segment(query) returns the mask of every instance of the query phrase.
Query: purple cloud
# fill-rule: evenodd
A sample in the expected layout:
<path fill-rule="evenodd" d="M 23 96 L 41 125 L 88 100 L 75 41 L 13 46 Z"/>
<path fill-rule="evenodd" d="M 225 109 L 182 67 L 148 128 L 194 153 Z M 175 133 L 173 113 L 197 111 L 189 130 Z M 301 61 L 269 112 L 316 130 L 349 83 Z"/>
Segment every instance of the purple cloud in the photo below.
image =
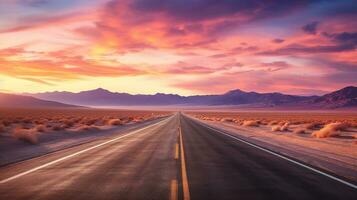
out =
<path fill-rule="evenodd" d="M 302 29 L 305 33 L 310 34 L 311 34 L 315 35 L 317 32 L 317 28 L 319 24 L 319 22 L 317 21 L 313 21 L 315 22 L 312 22 L 303 26 Z"/>

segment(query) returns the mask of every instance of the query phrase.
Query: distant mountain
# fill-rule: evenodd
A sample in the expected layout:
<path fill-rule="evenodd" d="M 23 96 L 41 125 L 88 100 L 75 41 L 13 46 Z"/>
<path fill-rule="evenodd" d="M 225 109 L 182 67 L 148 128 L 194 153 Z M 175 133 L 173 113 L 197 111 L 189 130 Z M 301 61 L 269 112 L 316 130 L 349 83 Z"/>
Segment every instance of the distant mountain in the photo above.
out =
<path fill-rule="evenodd" d="M 158 93 L 153 95 L 133 95 L 126 93 L 121 93 L 111 92 L 101 88 L 93 90 L 85 91 L 77 93 L 65 92 L 50 92 L 34 94 L 27 94 L 34 97 L 46 100 L 57 101 L 69 104 L 96 106 L 115 106 L 138 105 L 216 105 L 214 106 L 225 105 L 239 105 L 258 104 L 264 106 L 275 106 L 290 103 L 302 102 L 314 99 L 315 97 L 308 97 L 292 95 L 288 95 L 279 93 L 267 93 L 245 92 L 241 90 L 233 90 L 221 95 L 207 95 L 185 96 Z"/>
<path fill-rule="evenodd" d="M 314 105 L 321 107 L 328 108 L 335 108 L 348 107 L 352 107 L 357 106 L 357 87 L 351 86 L 349 86 L 331 93 L 326 94 L 311 101 Z"/>
<path fill-rule="evenodd" d="M 132 105 L 173 105 L 182 103 L 184 98 L 178 95 L 156 93 L 155 95 L 133 95 L 126 93 L 121 93 L 111 92 L 101 88 L 99 88 L 94 90 L 84 91 L 78 93 L 64 92 L 50 92 L 34 94 L 26 94 L 34 97 L 46 100 L 57 101 L 70 104 L 82 105 L 97 106 L 109 106 Z"/>
<path fill-rule="evenodd" d="M 49 101 L 43 100 L 28 96 L 17 95 L 4 93 L 0 93 L 0 107 L 30 107 L 28 108 L 37 107 L 77 107 L 75 106 L 61 103 L 52 101 Z"/>

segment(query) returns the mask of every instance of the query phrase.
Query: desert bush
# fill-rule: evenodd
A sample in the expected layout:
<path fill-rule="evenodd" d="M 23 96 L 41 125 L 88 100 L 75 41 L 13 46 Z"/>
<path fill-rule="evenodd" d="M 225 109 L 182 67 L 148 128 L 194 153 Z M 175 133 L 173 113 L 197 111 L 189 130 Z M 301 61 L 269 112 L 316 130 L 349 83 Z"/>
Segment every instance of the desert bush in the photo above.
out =
<path fill-rule="evenodd" d="M 60 122 L 65 126 L 62 127 L 66 128 L 69 128 L 73 126 L 74 125 L 74 121 L 71 119 L 65 119 Z"/>
<path fill-rule="evenodd" d="M 37 134 L 35 129 L 25 129 L 18 127 L 12 131 L 12 136 L 17 139 L 22 140 L 29 143 L 33 144 L 37 144 L 38 142 Z"/>
<path fill-rule="evenodd" d="M 34 127 L 34 129 L 38 132 L 45 132 L 46 128 L 44 125 L 40 124 Z"/>
<path fill-rule="evenodd" d="M 222 118 L 221 121 L 224 122 L 233 122 L 235 120 L 231 118 Z"/>
<path fill-rule="evenodd" d="M 95 126 L 83 125 L 80 126 L 73 130 L 76 132 L 88 131 L 99 130 L 99 128 Z"/>
<path fill-rule="evenodd" d="M 280 131 L 287 131 L 289 127 L 289 122 L 287 122 L 280 127 Z"/>
<path fill-rule="evenodd" d="M 119 119 L 112 119 L 108 120 L 107 124 L 108 122 L 108 125 L 114 126 L 121 125 L 124 123 Z"/>
<path fill-rule="evenodd" d="M 280 126 L 278 125 L 274 125 L 276 126 L 272 126 L 271 130 L 275 132 L 278 131 L 280 131 Z"/>
<path fill-rule="evenodd" d="M 280 121 L 280 123 L 279 121 L 277 125 L 282 126 L 287 122 L 284 121 Z"/>
<path fill-rule="evenodd" d="M 259 124 L 265 125 L 269 125 L 267 124 L 271 123 L 265 120 L 263 120 L 259 122 L 261 123 Z"/>
<path fill-rule="evenodd" d="M 276 121 L 271 121 L 267 124 L 270 126 L 272 126 L 278 124 L 278 122 Z"/>
<path fill-rule="evenodd" d="M 335 123 L 331 123 L 326 125 L 321 129 L 312 133 L 312 136 L 318 138 L 323 138 L 336 136 L 340 135 L 339 131 L 341 131 L 345 130 L 348 126 L 346 123 L 336 122 Z"/>
<path fill-rule="evenodd" d="M 243 126 L 259 126 L 259 121 L 255 120 L 247 120 L 243 122 Z"/>
<path fill-rule="evenodd" d="M 302 134 L 306 133 L 306 129 L 304 128 L 298 128 L 294 130 L 293 133 L 296 134 Z"/>
<path fill-rule="evenodd" d="M 277 125 L 273 126 L 271 130 L 275 132 L 278 131 L 287 131 L 289 127 L 289 123 L 288 122 L 284 122 L 284 124 L 280 123 Z"/>

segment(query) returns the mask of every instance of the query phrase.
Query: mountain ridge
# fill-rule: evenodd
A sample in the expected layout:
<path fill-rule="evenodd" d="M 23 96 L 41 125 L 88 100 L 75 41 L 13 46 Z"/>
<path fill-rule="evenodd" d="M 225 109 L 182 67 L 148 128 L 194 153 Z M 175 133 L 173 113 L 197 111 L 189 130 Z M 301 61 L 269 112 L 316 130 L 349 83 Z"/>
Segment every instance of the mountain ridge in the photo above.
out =
<path fill-rule="evenodd" d="M 79 106 L 61 103 L 60 102 L 45 100 L 40 99 L 30 96 L 19 95 L 6 93 L 0 93 L 0 107 L 28 107 L 32 108 L 36 107 L 54 107 L 59 108 L 68 107 L 79 107 Z"/>
<path fill-rule="evenodd" d="M 57 101 L 69 104 L 91 106 L 125 106 L 146 105 L 150 106 L 175 105 L 206 105 L 210 106 L 231 105 L 260 105 L 264 107 L 289 106 L 299 106 L 314 107 L 329 108 L 352 107 L 357 106 L 356 97 L 357 87 L 349 86 L 322 96 L 306 96 L 292 95 L 275 92 L 270 93 L 246 92 L 239 89 L 231 90 L 223 94 L 182 96 L 175 94 L 156 93 L 152 95 L 148 94 L 131 94 L 118 92 L 114 92 L 101 88 L 91 90 L 83 91 L 77 93 L 69 92 L 51 92 L 28 94 L 27 95 L 46 100 Z"/>

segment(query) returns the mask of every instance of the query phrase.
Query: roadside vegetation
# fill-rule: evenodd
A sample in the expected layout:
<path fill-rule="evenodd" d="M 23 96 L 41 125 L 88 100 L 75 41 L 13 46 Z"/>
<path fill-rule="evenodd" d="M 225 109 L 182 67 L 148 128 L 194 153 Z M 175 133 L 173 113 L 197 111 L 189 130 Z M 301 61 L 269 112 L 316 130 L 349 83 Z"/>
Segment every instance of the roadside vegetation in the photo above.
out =
<path fill-rule="evenodd" d="M 50 134 L 55 132 L 78 133 L 108 129 L 118 126 L 154 119 L 166 116 L 171 113 L 167 112 L 147 111 L 113 110 L 105 109 L 20 109 L 0 108 L 0 137 L 10 137 L 32 144 L 37 144 L 39 141 L 38 136 L 42 134 Z"/>
<path fill-rule="evenodd" d="M 266 133 L 290 134 L 299 135 L 306 138 L 328 138 L 347 139 L 357 144 L 357 113 L 337 112 L 328 112 L 324 113 L 320 112 L 234 112 L 186 112 L 194 117 L 207 121 L 228 123 L 249 128 L 256 130 L 260 129 L 262 130 L 266 130 Z"/>

